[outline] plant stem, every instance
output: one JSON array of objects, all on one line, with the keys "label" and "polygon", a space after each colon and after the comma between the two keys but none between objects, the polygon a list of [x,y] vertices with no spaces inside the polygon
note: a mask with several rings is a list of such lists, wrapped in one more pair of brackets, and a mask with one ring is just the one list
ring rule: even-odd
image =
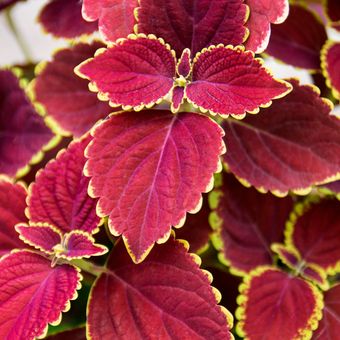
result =
[{"label": "plant stem", "polygon": [[92,275],[97,277],[103,273],[106,273],[107,271],[105,267],[98,266],[89,261],[87,261],[83,259],[76,259],[78,260],[73,260],[72,263],[73,264],[78,267],[82,270]]},{"label": "plant stem", "polygon": [[11,13],[11,9],[10,8],[6,10],[5,11],[5,16],[8,26],[15,37],[20,48],[22,52],[25,57],[27,63],[33,63],[33,61],[31,53],[25,41],[21,35],[12,17]]}]

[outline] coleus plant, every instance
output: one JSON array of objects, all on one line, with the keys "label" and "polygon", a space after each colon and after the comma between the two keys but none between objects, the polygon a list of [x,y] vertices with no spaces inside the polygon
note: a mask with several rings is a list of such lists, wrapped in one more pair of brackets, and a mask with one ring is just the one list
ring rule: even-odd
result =
[{"label": "coleus plant", "polygon": [[[306,2],[235,0],[158,1],[150,0],[50,0],[41,10],[38,20],[47,33],[73,42],[54,54],[49,62],[43,61],[36,66],[34,75],[25,80],[26,66],[7,67],[0,70],[0,188],[0,282],[0,337],[4,339],[32,339],[47,335],[51,338],[108,339],[230,339],[234,337],[250,339],[334,339],[339,332],[340,211],[339,207],[340,151],[340,122],[332,111],[339,98],[339,43],[328,41],[325,25],[338,29],[337,2]],[[288,63],[310,70],[323,95],[315,85],[303,85],[296,79],[276,79],[259,56],[263,52]],[[71,309],[70,321],[60,320],[81,287],[81,280],[84,286],[73,306],[83,302],[88,306],[85,320]],[[236,284],[231,275],[241,278],[238,298],[227,289]],[[234,329],[230,311],[237,300],[239,306],[234,313],[238,321]],[[10,13],[14,1],[5,1],[0,7]],[[214,283],[222,293],[211,285],[213,278],[208,270],[219,273]]]}]

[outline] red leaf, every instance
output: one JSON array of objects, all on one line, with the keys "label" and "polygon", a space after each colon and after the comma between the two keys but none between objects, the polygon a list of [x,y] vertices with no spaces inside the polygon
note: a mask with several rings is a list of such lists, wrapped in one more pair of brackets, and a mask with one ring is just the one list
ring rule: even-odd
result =
[{"label": "red leaf", "polygon": [[100,92],[101,99],[110,101],[111,106],[118,106],[122,105],[124,109],[133,107],[137,110],[141,109],[145,106],[150,107],[154,104],[160,102],[171,90],[173,86],[173,79],[176,74],[176,63],[174,55],[169,46],[164,44],[164,42],[153,37],[133,36],[135,38],[120,40],[111,48],[99,50],[94,58],[84,62],[77,67],[76,72],[80,76],[90,80],[93,89]]},{"label": "red leaf", "polygon": [[173,88],[172,95],[171,111],[175,113],[176,111],[177,113],[179,109],[182,104],[183,104],[184,100],[185,93],[184,92],[184,87],[178,86],[177,86]]},{"label": "red leaf", "polygon": [[257,53],[262,53],[266,48],[268,44],[270,36],[271,28],[271,24],[280,24],[285,21],[288,15],[289,9],[289,4],[288,0],[246,0],[245,2],[250,8],[250,15],[246,25],[249,30],[250,34],[245,44],[246,48]]},{"label": "red leaf", "polygon": [[93,131],[94,140],[86,150],[86,155],[89,159],[85,168],[85,174],[92,177],[89,192],[92,197],[100,197],[97,212],[101,217],[109,215],[109,228],[115,236],[122,235],[135,262],[140,262],[146,257],[155,241],[163,242],[168,238],[171,225],[182,225],[187,211],[196,211],[200,204],[201,193],[211,190],[213,173],[219,169],[219,155],[225,151],[221,139],[223,132],[219,126],[209,118],[195,113],[182,113],[175,115],[168,111],[151,110],[138,113],[125,112],[111,117],[97,126]]},{"label": "red leaf", "polygon": [[325,28],[319,17],[314,12],[310,10],[304,5],[291,5],[288,18],[283,24],[273,27],[270,42],[266,51],[270,55],[282,61],[297,67],[313,70],[320,70],[320,53],[323,46],[327,39],[327,33]]},{"label": "red leaf", "polygon": [[327,100],[320,98],[316,88],[306,85],[299,85],[298,80],[290,80],[294,88],[293,92],[256,116],[249,116],[241,122],[231,119],[225,120],[223,127],[226,132],[225,142],[228,147],[228,153],[224,156],[224,160],[235,175],[263,191],[269,190],[283,196],[290,190],[300,193],[306,193],[312,185],[328,181],[330,177],[339,175],[340,165],[340,123],[337,118],[329,114],[333,105]]},{"label": "red leaf", "polygon": [[332,90],[334,97],[340,100],[340,75],[339,71],[340,67],[340,43],[328,41],[323,48],[321,56],[322,63],[321,64],[323,72],[327,80],[326,83]]},{"label": "red leaf", "polygon": [[82,13],[85,20],[92,21],[99,20],[99,29],[105,40],[113,42],[119,38],[125,37],[133,32],[135,21],[134,14],[134,10],[138,5],[138,0],[106,0],[102,1],[94,0],[83,0],[83,4]]},{"label": "red leaf", "polygon": [[223,185],[214,190],[210,195],[210,204],[214,211],[210,219],[212,226],[216,231],[213,240],[214,245],[220,253],[219,257],[222,262],[230,267],[233,274],[240,275],[244,275],[255,268],[260,265],[273,264],[273,255],[269,246],[274,242],[278,242],[283,241],[283,233],[286,222],[293,207],[293,200],[289,197],[280,199],[270,194],[265,195],[252,188],[248,189],[243,186],[230,174],[223,174]]},{"label": "red leaf", "polygon": [[97,49],[104,46],[101,42],[94,42],[91,44],[80,43],[70,48],[59,50],[53,57],[51,62],[43,64],[34,82],[34,89],[36,100],[43,104],[46,110],[48,115],[47,119],[52,121],[57,127],[58,132],[64,135],[73,134],[77,137],[81,136],[91,128],[98,120],[107,116],[113,109],[109,107],[106,103],[100,102],[95,94],[88,91],[88,82],[75,75],[73,71],[75,67],[84,60],[92,56]]},{"label": "red leaf", "polygon": [[84,327],[74,329],[61,332],[47,337],[46,339],[51,340],[86,340],[86,328]]},{"label": "red leaf", "polygon": [[50,261],[39,255],[29,251],[21,251],[11,254],[3,258],[0,262],[0,283],[1,287],[0,296],[0,338],[5,339],[18,340],[23,339],[28,340],[45,335],[47,330],[48,323],[55,324],[60,322],[61,312],[65,311],[69,309],[70,300],[74,299],[77,295],[76,290],[80,288],[80,284],[81,276],[75,267],[66,264],[52,268]]},{"label": "red leaf", "polygon": [[283,96],[291,91],[291,87],[288,83],[274,79],[262,65],[261,61],[254,59],[253,53],[248,51],[244,51],[243,47],[239,46],[235,48],[229,46],[227,47],[214,47],[202,51],[202,53],[195,57],[192,74],[192,82],[188,84],[185,90],[186,95],[189,101],[198,106],[204,111],[208,111],[214,115],[218,113],[223,117],[227,117],[230,113],[237,116],[242,116],[247,112],[257,113],[260,107],[269,106],[272,99],[278,98]]},{"label": "red leaf", "polygon": [[212,45],[216,45],[220,43],[225,44],[238,45],[243,43],[246,35],[246,30],[244,26],[247,14],[247,9],[242,0],[203,0],[199,1],[191,0],[184,1],[180,0],[140,0],[140,7],[137,14],[138,22],[138,31],[147,34],[153,34],[164,39],[176,51],[177,57],[181,56],[182,52],[185,48],[189,48],[194,55],[205,47]]},{"label": "red leaf", "polygon": [[38,20],[46,31],[59,38],[66,38],[70,39],[78,37],[84,34],[89,34],[97,30],[97,23],[89,23],[84,20],[81,15],[82,1],[78,0],[50,0],[43,8],[39,15]]},{"label": "red leaf", "polygon": [[1,11],[7,7],[12,5],[19,1],[24,1],[22,0],[0,0],[0,11]]},{"label": "red leaf", "polygon": [[177,72],[178,75],[183,77],[186,78],[188,77],[190,73],[192,68],[191,61],[191,53],[190,49],[186,48],[183,52],[179,60],[178,61],[176,68]]},{"label": "red leaf", "polygon": [[100,220],[97,216],[95,211],[97,201],[88,196],[87,191],[89,179],[83,175],[83,167],[85,162],[84,151],[91,138],[89,136],[72,143],[67,149],[59,153],[56,159],[48,163],[46,167],[37,174],[36,181],[29,188],[30,194],[28,200],[28,211],[31,222],[37,222],[48,223],[56,227],[64,233],[78,229],[91,233],[95,231]]},{"label": "red leaf", "polygon": [[317,327],[318,320],[321,318],[322,300],[322,296],[319,291],[312,285],[305,281],[282,272],[280,270],[268,267],[260,267],[246,277],[244,282],[240,287],[241,295],[238,299],[241,307],[235,312],[240,321],[238,325],[238,334],[252,340],[275,339],[307,339],[311,331]]},{"label": "red leaf", "polygon": [[331,23],[332,27],[340,31],[340,4],[338,0],[326,0],[322,3],[324,3],[326,13],[328,18]]},{"label": "red leaf", "polygon": [[320,322],[317,330],[313,335],[313,340],[333,340],[337,339],[339,335],[340,323],[340,284],[337,284],[328,291],[324,293],[324,303],[325,305],[323,311],[323,317]]},{"label": "red leaf", "polygon": [[34,108],[26,96],[22,88],[20,87],[18,79],[10,70],[0,70],[0,165],[0,173],[12,176],[21,176],[30,169],[26,165],[42,158],[42,149],[46,149],[55,143],[51,130],[46,126],[42,117],[38,115]]},{"label": "red leaf", "polygon": [[137,266],[133,264],[120,244],[115,247],[108,263],[108,271],[99,277],[92,288],[88,311],[88,333],[92,340],[103,339],[140,339],[150,337],[161,339],[231,339],[232,337],[228,330],[232,319],[229,312],[217,305],[214,293],[210,286],[209,278],[200,270],[193,257],[189,255],[183,245],[171,238],[166,244],[156,247],[147,260]]},{"label": "red leaf", "polygon": [[27,196],[26,188],[20,183],[15,184],[10,182],[10,180],[0,176],[0,257],[9,252],[13,249],[26,247],[20,240],[19,237],[14,228],[17,223],[27,221],[24,211],[26,206],[26,194]]}]

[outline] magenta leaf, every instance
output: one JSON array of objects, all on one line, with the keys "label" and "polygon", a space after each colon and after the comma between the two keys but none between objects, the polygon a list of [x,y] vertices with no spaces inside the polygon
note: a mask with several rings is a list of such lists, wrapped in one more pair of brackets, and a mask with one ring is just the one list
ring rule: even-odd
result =
[{"label": "magenta leaf", "polygon": [[42,25],[45,31],[59,38],[65,38],[72,39],[85,34],[90,34],[97,30],[97,23],[89,23],[84,20],[81,13],[82,7],[82,0],[50,0],[43,8],[39,15],[38,20]]},{"label": "magenta leaf", "polygon": [[115,247],[109,259],[107,273],[103,273],[97,280],[92,288],[88,309],[88,335],[93,339],[116,339],[120,338],[133,339],[146,338],[151,334],[158,339],[233,339],[228,329],[233,321],[230,314],[225,308],[218,306],[208,277],[200,270],[193,257],[188,253],[183,245],[172,238],[166,244],[156,246],[152,253],[142,264],[136,265],[131,262],[121,243]]},{"label": "magenta leaf", "polygon": [[175,113],[176,112],[177,112],[182,104],[183,104],[185,95],[184,91],[184,87],[178,86],[177,86],[173,88],[172,94],[172,98],[171,111]]},{"label": "magenta leaf", "polygon": [[339,334],[340,324],[340,284],[336,284],[338,285],[333,286],[330,290],[324,293],[324,301],[323,316],[319,324],[318,328],[313,335],[313,340],[336,340]]},{"label": "magenta leaf", "polygon": [[338,176],[340,165],[340,122],[336,117],[329,115],[333,105],[325,99],[321,98],[316,88],[306,85],[299,85],[298,80],[289,80],[295,89],[287,96],[274,104],[256,117],[249,116],[241,122],[233,119],[228,119],[222,124],[226,134],[225,141],[228,146],[228,153],[224,156],[224,160],[232,172],[239,178],[264,191],[269,190],[283,196],[290,190],[300,193],[307,193],[312,185],[328,181],[330,178]]},{"label": "magenta leaf", "polygon": [[340,63],[340,43],[328,41],[323,48],[321,58],[322,62],[321,64],[323,72],[327,80],[327,84],[332,90],[334,97],[340,100],[340,75],[339,71]]},{"label": "magenta leaf", "polygon": [[274,242],[278,242],[283,241],[283,235],[285,224],[293,207],[293,200],[289,197],[280,199],[270,194],[265,195],[252,188],[248,189],[243,186],[230,174],[223,174],[223,185],[215,189],[210,195],[210,203],[214,212],[210,218],[210,222],[215,230],[215,234],[213,238],[213,242],[215,246],[220,253],[219,258],[223,263],[229,266],[233,274],[240,275],[244,275],[260,265],[269,265],[273,263],[273,254],[269,246]]},{"label": "magenta leaf", "polygon": [[100,220],[95,213],[97,200],[88,196],[87,191],[89,179],[83,175],[83,167],[85,163],[84,150],[91,139],[89,135],[80,140],[72,142],[67,149],[59,153],[56,159],[49,162],[45,168],[39,172],[34,183],[29,187],[30,194],[28,200],[28,209],[30,221],[35,222],[48,223],[58,228],[61,232],[65,233],[77,229],[92,233],[96,230]]},{"label": "magenta leaf", "polygon": [[106,104],[98,100],[97,95],[88,91],[88,82],[75,75],[73,71],[76,66],[84,60],[92,56],[97,49],[104,46],[101,42],[94,42],[90,44],[80,43],[70,48],[59,50],[53,57],[51,62],[42,64],[35,80],[33,88],[36,100],[43,105],[47,112],[47,120],[52,120],[53,125],[57,125],[58,132],[63,135],[67,135],[71,133],[78,137],[82,135],[86,132],[100,119],[105,117],[114,110]]},{"label": "magenta leaf", "polygon": [[246,277],[240,288],[241,296],[237,297],[240,306],[236,313],[240,321],[237,327],[238,334],[243,337],[254,340],[273,339],[307,339],[310,334],[317,326],[318,321],[321,317],[322,301],[322,296],[318,289],[311,284],[303,280],[283,272],[277,269],[268,267],[260,267]]},{"label": "magenta leaf", "polygon": [[0,11],[1,11],[7,7],[14,4],[19,1],[24,1],[22,0],[0,0]]},{"label": "magenta leaf", "polygon": [[244,48],[240,46],[234,48],[231,46],[225,47],[221,46],[207,49],[195,57],[192,72],[192,82],[187,85],[185,92],[188,101],[199,107],[204,111],[208,111],[214,115],[218,113],[223,117],[227,117],[230,113],[236,116],[244,116],[246,112],[257,113],[260,107],[270,106],[272,98],[273,99],[282,97],[291,91],[291,86],[284,81],[274,79],[268,71],[264,68],[259,60],[255,59],[253,53],[249,51],[244,51]]},{"label": "magenta leaf", "polygon": [[105,40],[113,42],[118,39],[125,37],[133,32],[135,23],[134,10],[138,5],[138,0],[106,0],[102,1],[94,0],[83,0],[82,14],[85,20],[92,21],[99,20],[99,29]]},{"label": "magenta leaf", "polygon": [[101,50],[97,53],[95,58],[87,60],[77,67],[76,72],[80,76],[91,80],[91,84],[94,89],[99,91],[103,99],[110,100],[110,105],[115,106],[122,106],[126,109],[133,107],[137,110],[141,109],[145,106],[150,107],[154,104],[160,102],[171,90],[173,86],[173,79],[176,74],[176,62],[173,53],[168,45],[166,45],[160,40],[150,37],[134,36],[134,38],[120,40],[111,48]]},{"label": "magenta leaf", "polygon": [[27,196],[26,188],[20,183],[15,184],[5,177],[0,176],[0,257],[7,253],[9,253],[12,249],[25,247],[24,243],[20,241],[14,227],[18,222],[26,222],[27,220],[24,212],[26,207],[26,194]]},{"label": "magenta leaf", "polygon": [[80,284],[81,276],[76,268],[66,264],[54,267],[51,267],[51,262],[38,254],[28,251],[19,251],[4,257],[0,262],[0,283],[1,287],[0,296],[0,338],[5,339],[18,340],[22,339],[29,340],[46,335],[48,323],[55,324],[60,322],[61,316],[61,312],[68,310],[70,305],[70,300],[75,299],[77,295],[76,290],[80,288]]},{"label": "magenta leaf", "polygon": [[191,0],[184,1],[180,0],[140,0],[140,7],[137,14],[138,22],[138,31],[147,34],[153,34],[164,39],[176,51],[177,57],[181,56],[182,52],[185,48],[189,48],[193,55],[210,45],[225,44],[237,45],[242,44],[246,36],[246,30],[244,26],[247,14],[247,8],[242,0],[203,0],[199,1]]},{"label": "magenta leaf", "polygon": [[34,223],[29,225],[22,223],[16,225],[15,229],[20,235],[20,239],[26,243],[50,255],[54,254],[54,247],[62,241],[62,233],[56,228],[50,225],[42,223]]},{"label": "magenta leaf", "polygon": [[284,62],[297,67],[313,70],[320,70],[320,52],[327,39],[327,33],[325,28],[319,17],[314,12],[310,10],[304,5],[291,5],[289,15],[287,19],[283,24],[273,27],[269,44],[266,53]]},{"label": "magenta leaf", "polygon": [[246,0],[245,3],[249,6],[250,10],[250,15],[246,25],[249,30],[249,36],[245,44],[246,48],[257,53],[263,52],[266,48],[268,44],[270,36],[271,30],[271,24],[280,24],[285,21],[288,15],[289,9],[289,4],[288,0]]},{"label": "magenta leaf", "polygon": [[54,136],[50,129],[46,126],[43,119],[36,111],[26,96],[24,90],[20,87],[18,78],[9,70],[0,70],[0,173],[12,176],[20,176],[29,170],[27,165],[42,158],[42,149],[46,149],[55,144]]},{"label": "magenta leaf", "polygon": [[148,110],[137,113],[129,112],[114,115],[97,126],[93,131],[94,138],[86,150],[86,155],[89,159],[85,167],[85,174],[91,177],[89,192],[92,197],[100,197],[97,210],[100,217],[109,216],[109,227],[114,236],[122,234],[125,242],[135,262],[140,262],[146,257],[155,241],[164,242],[169,236],[171,226],[182,225],[187,211],[195,212],[200,205],[201,193],[212,189],[212,174],[219,169],[219,157],[224,151],[222,140],[223,132],[219,126],[208,117],[193,113],[182,113],[175,115],[168,111]]},{"label": "magenta leaf", "polygon": [[176,68],[177,72],[178,75],[183,77],[186,78],[188,77],[190,73],[192,68],[191,61],[191,53],[190,49],[186,48],[183,52],[179,60],[178,61]]}]

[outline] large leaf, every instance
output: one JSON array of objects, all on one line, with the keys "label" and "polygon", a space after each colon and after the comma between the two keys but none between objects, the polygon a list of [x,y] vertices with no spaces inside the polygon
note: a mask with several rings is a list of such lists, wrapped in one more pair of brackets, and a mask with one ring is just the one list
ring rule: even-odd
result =
[{"label": "large leaf", "polygon": [[125,37],[133,32],[135,23],[134,10],[138,5],[138,0],[106,0],[102,1],[94,0],[83,0],[82,14],[85,20],[92,21],[99,20],[98,26],[101,33],[105,40],[113,42],[118,39]]},{"label": "large leaf", "polygon": [[138,31],[147,34],[153,34],[164,39],[175,51],[179,58],[185,48],[189,48],[193,56],[204,48],[212,45],[216,45],[221,43],[226,45],[230,44],[235,46],[243,43],[246,36],[246,30],[244,26],[247,14],[247,9],[242,0],[186,0],[188,1],[176,0],[169,1],[163,0],[140,0],[140,7],[137,14],[138,22]]},{"label": "large leaf", "polygon": [[97,30],[97,23],[90,23],[85,21],[82,17],[81,13],[82,5],[82,1],[78,0],[50,0],[42,9],[39,15],[38,20],[42,25],[45,31],[59,38],[66,38],[70,39],[75,38],[84,34],[89,34]]},{"label": "large leaf", "polygon": [[243,47],[239,46],[235,48],[231,46],[225,47],[216,46],[202,51],[194,60],[192,74],[192,80],[185,89],[185,93],[188,100],[205,111],[226,117],[230,114],[242,117],[246,112],[257,113],[260,107],[268,107],[273,99],[282,97],[291,91],[291,86],[284,81],[274,79],[270,73],[262,66],[262,62],[254,58],[253,52],[245,51]]},{"label": "large leaf", "polygon": [[219,156],[225,151],[222,141],[223,131],[216,123],[205,116],[193,113],[182,113],[175,115],[168,111],[154,110],[138,112],[126,112],[114,115],[99,125],[92,131],[94,138],[85,152],[89,159],[85,168],[86,175],[92,177],[89,192],[92,197],[100,197],[96,211],[101,217],[109,215],[109,228],[115,236],[122,234],[125,242],[135,262],[142,261],[156,241],[164,242],[169,235],[171,226],[182,225],[187,211],[195,212],[200,207],[201,193],[212,189],[212,174],[219,169]]},{"label": "large leaf", "polygon": [[0,70],[0,172],[12,176],[24,174],[28,169],[27,164],[39,160],[42,156],[41,150],[45,149],[54,143],[52,139],[54,135],[51,131],[45,124],[43,119],[36,111],[26,96],[22,88],[20,87],[18,79],[10,70]]},{"label": "large leaf", "polygon": [[271,29],[271,24],[281,24],[288,17],[289,4],[288,0],[245,0],[245,3],[249,6],[250,10],[250,15],[246,25],[249,30],[249,36],[245,44],[246,48],[253,51],[257,53],[263,52],[266,48],[270,37]]},{"label": "large leaf", "polygon": [[122,106],[127,109],[133,107],[138,110],[145,106],[149,107],[159,102],[169,93],[173,86],[173,79],[176,74],[176,64],[174,55],[169,46],[164,44],[161,40],[156,39],[152,37],[134,36],[134,38],[120,40],[111,48],[101,50],[97,53],[95,58],[87,60],[77,67],[76,72],[80,76],[91,80],[92,89],[100,91],[100,96],[104,99],[109,100],[112,106]]},{"label": "large leaf", "polygon": [[305,6],[301,5],[291,5],[289,15],[287,19],[283,24],[273,27],[269,45],[266,51],[268,54],[282,61],[297,67],[315,70],[320,70],[320,53],[323,46],[327,39],[327,33],[324,26],[319,17]]},{"label": "large leaf", "polygon": [[340,284],[336,284],[338,285],[333,286],[330,290],[324,293],[324,303],[325,305],[323,309],[323,316],[319,324],[318,328],[313,335],[313,340],[335,340],[339,336],[340,322]]},{"label": "large leaf", "polygon": [[214,190],[210,195],[210,202],[214,212],[211,217],[210,221],[215,230],[214,240],[214,244],[220,253],[220,258],[223,263],[231,266],[231,271],[236,274],[243,275],[254,269],[260,265],[273,264],[273,256],[270,246],[273,242],[278,242],[283,241],[283,233],[286,222],[293,207],[293,200],[289,197],[280,199],[270,194],[262,194],[252,188],[248,189],[243,186],[230,174],[223,174],[223,185]]},{"label": "large leaf", "polygon": [[322,299],[322,295],[314,286],[303,280],[295,277],[276,269],[268,267],[260,267],[247,277],[244,282],[240,287],[241,296],[237,299],[241,307],[235,312],[240,321],[237,328],[239,334],[251,340],[276,339],[280,340],[295,339],[309,339],[312,330],[316,329],[319,319],[321,319]]},{"label": "large leaf", "polygon": [[142,264],[134,265],[126,253],[121,243],[114,248],[109,261],[107,271],[99,277],[92,288],[88,308],[88,333],[92,340],[125,339],[143,339],[147,338],[158,339],[232,339],[228,329],[231,325],[232,319],[229,312],[222,307],[218,306],[208,276],[203,273],[195,262],[195,257],[190,256],[183,245],[172,238],[165,244],[157,246],[147,259]]},{"label": "large leaf", "polygon": [[27,194],[26,189],[21,183],[15,184],[3,177],[0,177],[0,257],[16,248],[22,248],[25,246],[19,239],[19,237],[14,228],[15,225],[20,222],[26,222],[27,220],[24,212],[26,207],[26,196]]},{"label": "large leaf", "polygon": [[290,80],[294,88],[292,92],[281,100],[273,103],[271,107],[265,110],[256,117],[249,116],[241,122],[233,119],[226,120],[223,124],[226,134],[225,140],[228,147],[228,153],[224,156],[224,160],[234,174],[252,185],[265,191],[269,190],[281,195],[285,194],[290,190],[300,193],[306,193],[311,185],[328,181],[333,177],[339,176],[340,164],[340,122],[336,117],[329,115],[333,105],[328,101],[319,97],[319,93],[315,87],[299,85],[298,80]]},{"label": "large leaf", "polygon": [[0,279],[1,290],[0,295],[0,339],[22,340],[20,339],[30,340],[45,335],[47,330],[48,323],[53,324],[59,323],[61,319],[61,312],[69,310],[71,300],[77,297],[76,289],[80,289],[80,283],[81,277],[77,269],[72,266],[66,264],[59,266],[51,267],[51,262],[38,254],[28,251],[20,251],[11,254],[3,258],[0,262],[0,270],[1,274]]},{"label": "large leaf", "polygon": [[94,42],[90,44],[81,43],[77,44],[72,47],[60,50],[54,55],[52,61],[48,63],[44,63],[38,67],[39,71],[35,80],[33,88],[36,100],[43,105],[48,114],[47,118],[56,124],[58,132],[64,135],[71,133],[78,137],[82,135],[90,129],[96,121],[107,116],[113,110],[107,104],[99,101],[96,95],[88,90],[87,81],[81,79],[74,74],[73,70],[79,63],[92,56],[96,50],[104,46],[101,42]]},{"label": "large leaf", "polygon": [[96,214],[96,200],[88,196],[87,191],[89,179],[83,175],[83,168],[85,161],[84,150],[92,137],[88,136],[80,140],[71,143],[69,147],[58,154],[57,158],[48,163],[46,167],[37,174],[35,183],[31,184],[29,189],[28,208],[29,218],[31,222],[37,222],[48,223],[56,227],[63,233],[78,229],[91,233],[95,231],[100,221]]}]

